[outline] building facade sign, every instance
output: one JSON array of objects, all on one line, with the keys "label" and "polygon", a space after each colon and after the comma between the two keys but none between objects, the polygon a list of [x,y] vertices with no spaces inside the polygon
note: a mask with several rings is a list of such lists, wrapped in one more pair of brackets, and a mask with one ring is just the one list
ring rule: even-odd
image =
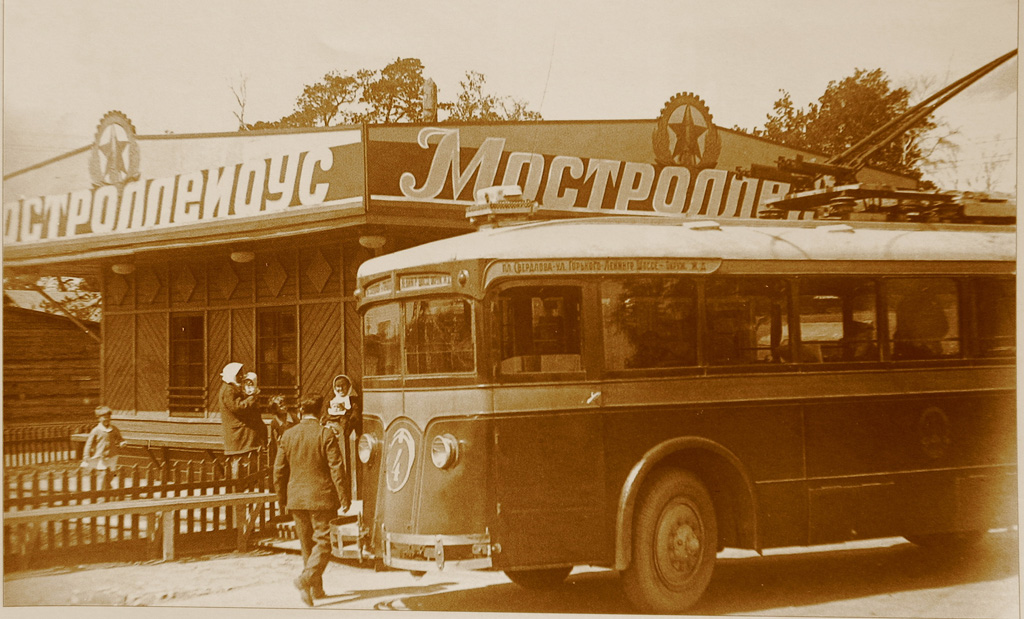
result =
[{"label": "building facade sign", "polygon": [[[538,201],[542,209],[563,211],[620,212],[633,214],[654,213],[683,216],[755,217],[766,201],[783,197],[789,190],[789,183],[740,176],[724,169],[642,162],[507,149],[505,137],[488,136],[475,148],[463,147],[459,128],[424,127],[419,131],[415,144],[396,142],[373,142],[370,150],[371,164],[368,171],[371,196],[381,200],[403,199],[408,201],[449,203],[456,201],[471,203],[477,190],[496,185],[520,185],[525,199]],[[704,150],[692,152],[681,146],[680,156],[694,163],[706,162],[714,146],[701,143]],[[376,159],[402,162],[401,168],[371,163]],[[690,139],[695,149],[698,141]]]},{"label": "building facade sign", "polygon": [[25,197],[3,204],[3,231],[5,244],[27,245],[61,240],[149,231],[197,223],[259,217],[351,198],[360,198],[363,194],[362,156],[359,130],[338,133],[338,146],[283,152],[274,156],[160,178],[138,179],[138,146],[134,140],[134,133],[108,115],[101,124],[90,163],[95,186],[61,194]]}]

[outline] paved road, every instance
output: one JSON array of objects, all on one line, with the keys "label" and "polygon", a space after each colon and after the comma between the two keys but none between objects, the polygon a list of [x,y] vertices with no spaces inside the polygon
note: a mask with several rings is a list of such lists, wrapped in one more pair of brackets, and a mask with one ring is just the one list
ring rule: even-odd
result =
[{"label": "paved road", "polygon": [[[768,552],[764,557],[733,551],[721,553],[712,584],[693,614],[843,617],[1020,617],[1017,535],[993,535],[973,556],[943,562],[900,539]],[[185,561],[5,575],[4,606],[85,604],[221,608],[303,608],[290,582],[300,566],[296,555],[251,553]],[[404,572],[377,572],[351,564],[334,563],[325,576],[325,587],[332,596],[317,603],[319,607],[335,609],[541,613],[631,613],[615,574],[605,570],[578,568],[560,589],[542,592],[526,591],[512,584],[500,573],[433,573],[417,579]]]}]

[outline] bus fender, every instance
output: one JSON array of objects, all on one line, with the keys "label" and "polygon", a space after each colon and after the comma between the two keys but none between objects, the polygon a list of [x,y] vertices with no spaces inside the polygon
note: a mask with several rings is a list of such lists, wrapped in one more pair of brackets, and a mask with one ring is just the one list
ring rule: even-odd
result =
[{"label": "bus fender", "polygon": [[632,528],[635,505],[639,491],[643,486],[648,475],[654,470],[668,457],[684,451],[698,451],[709,452],[725,460],[739,476],[746,491],[746,497],[738,497],[749,509],[749,525],[754,549],[760,553],[761,548],[758,529],[759,513],[753,484],[745,467],[737,456],[721,445],[708,439],[699,437],[681,437],[668,440],[659,444],[647,451],[631,470],[624,483],[620,494],[616,516],[614,569],[621,571],[629,566],[632,553]]}]

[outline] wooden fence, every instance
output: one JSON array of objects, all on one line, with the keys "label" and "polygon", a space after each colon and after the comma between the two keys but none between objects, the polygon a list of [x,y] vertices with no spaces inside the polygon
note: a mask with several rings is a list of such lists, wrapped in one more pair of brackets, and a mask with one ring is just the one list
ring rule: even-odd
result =
[{"label": "wooden fence", "polygon": [[[157,465],[120,467],[113,472],[86,471],[81,468],[44,471],[26,471],[4,474],[4,514],[32,509],[140,499],[223,495],[238,492],[271,490],[271,468],[266,451],[242,459],[235,472],[224,458]],[[6,569],[23,569],[48,565],[111,560],[139,560],[161,556],[153,518],[134,513],[125,516],[77,517],[42,523],[23,523],[4,527],[4,564]],[[184,509],[174,513],[174,529],[180,553],[209,551],[233,547],[237,526],[229,508]],[[250,524],[258,532],[280,514],[278,504],[270,502],[257,507]]]},{"label": "wooden fence", "polygon": [[57,424],[4,427],[3,432],[3,465],[5,469],[16,467],[76,461],[82,456],[79,452],[80,446],[76,446],[71,439],[72,435],[89,431],[96,423],[86,423],[68,424]]}]

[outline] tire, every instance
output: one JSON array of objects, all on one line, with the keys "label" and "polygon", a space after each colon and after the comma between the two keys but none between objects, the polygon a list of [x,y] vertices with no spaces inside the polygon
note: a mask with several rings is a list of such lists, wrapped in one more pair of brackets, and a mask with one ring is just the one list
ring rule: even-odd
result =
[{"label": "tire", "polygon": [[514,583],[526,589],[535,590],[551,589],[557,587],[562,584],[571,571],[572,566],[563,566],[563,567],[510,571],[505,571],[506,576]]},{"label": "tire", "polygon": [[629,567],[620,574],[626,596],[637,609],[646,613],[676,613],[687,609],[697,602],[709,584],[715,564],[717,548],[717,525],[713,502],[704,484],[692,473],[676,469],[666,469],[653,477],[641,491],[633,520],[632,555]]}]

